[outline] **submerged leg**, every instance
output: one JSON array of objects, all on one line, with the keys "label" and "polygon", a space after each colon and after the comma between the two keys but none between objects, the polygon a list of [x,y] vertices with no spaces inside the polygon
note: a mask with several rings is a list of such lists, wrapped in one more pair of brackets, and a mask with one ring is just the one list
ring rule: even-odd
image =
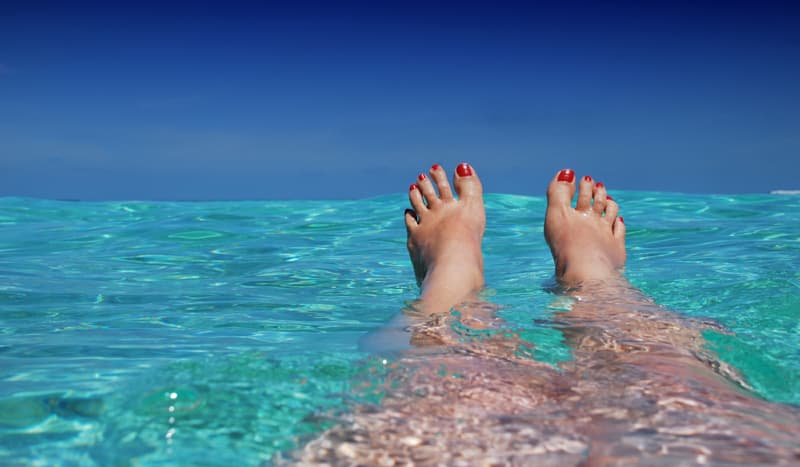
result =
[{"label": "submerged leg", "polygon": [[[629,363],[631,359],[646,363],[654,368],[672,362],[681,365],[699,365],[698,354],[704,350],[699,328],[687,326],[688,321],[666,311],[629,284],[622,274],[626,258],[625,243],[626,228],[622,217],[618,216],[619,206],[607,193],[604,185],[586,176],[576,183],[574,172],[565,168],[552,179],[547,191],[548,199],[544,232],[554,260],[556,277],[569,296],[575,299],[570,311],[559,315],[567,325],[565,333],[575,349],[576,359],[597,357],[596,350],[606,351],[605,357],[615,354],[632,354],[624,359]],[[577,190],[576,207],[572,207],[571,201]]]},{"label": "submerged leg", "polygon": [[[625,261],[624,224],[617,216],[618,206],[590,179],[582,180],[576,209],[570,203],[576,189],[571,171],[556,175],[549,189],[545,233],[556,264],[556,275],[575,304],[562,315],[565,333],[575,349],[575,360],[558,371],[543,363],[510,352],[494,351],[497,342],[482,338],[472,344],[439,345],[434,352],[404,352],[387,371],[380,405],[355,407],[342,424],[334,426],[293,456],[299,464],[408,464],[608,465],[765,464],[800,460],[796,440],[800,434],[800,417],[796,410],[759,401],[738,390],[710,370],[687,349],[702,348],[702,336],[631,287],[620,273]],[[430,172],[433,183],[422,175],[409,193],[414,209],[406,212],[408,247],[421,290],[418,321],[434,321],[455,306],[460,310],[480,310],[480,302],[471,300],[483,285],[481,242],[485,222],[480,183],[470,166],[459,166],[454,183],[461,198],[455,200],[442,170],[436,165]]]},{"label": "submerged leg", "polygon": [[[576,190],[575,175],[571,170],[563,170],[553,178],[548,189],[548,204],[545,222],[545,235],[554,259],[557,278],[573,302],[570,310],[559,314],[565,336],[573,349],[574,361],[564,367],[574,390],[578,394],[572,412],[593,414],[577,429],[592,440],[587,458],[600,464],[612,464],[633,459],[642,464],[647,457],[692,456],[697,463],[770,463],[800,458],[795,441],[800,434],[800,413],[789,407],[774,405],[753,397],[734,384],[745,385],[735,369],[719,361],[705,347],[700,327],[658,306],[626,281],[621,272],[625,262],[625,223],[618,215],[619,207],[607,194],[603,185],[586,176],[579,181],[577,202],[574,209],[570,203]],[[657,447],[651,452],[637,450],[649,444]],[[651,432],[639,432],[643,427]]]}]

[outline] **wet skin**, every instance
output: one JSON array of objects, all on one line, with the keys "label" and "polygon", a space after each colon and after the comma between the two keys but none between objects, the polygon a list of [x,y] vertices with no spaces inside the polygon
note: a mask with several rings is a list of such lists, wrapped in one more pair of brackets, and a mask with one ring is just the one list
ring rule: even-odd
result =
[{"label": "wet skin", "polygon": [[443,169],[435,164],[427,174],[421,174],[409,190],[410,208],[405,215],[409,253],[421,291],[419,301],[370,339],[381,351],[402,350],[387,377],[384,400],[377,406],[358,406],[339,424],[291,455],[289,462],[347,464],[477,464],[559,465],[800,464],[800,411],[794,407],[765,402],[748,391],[740,374],[706,350],[700,331],[715,324],[692,321],[663,309],[630,285],[621,273],[625,263],[625,227],[618,204],[608,196],[604,186],[588,177],[579,178],[568,168],[555,174],[547,189],[548,203],[545,219],[545,238],[551,250],[563,300],[571,302],[569,310],[558,315],[560,328],[573,351],[573,360],[556,369],[528,357],[531,346],[505,331],[475,339],[465,338],[463,329],[481,330],[501,327],[492,305],[478,297],[483,284],[482,236],[486,226],[481,183],[475,168],[463,163],[455,170],[452,188]]}]

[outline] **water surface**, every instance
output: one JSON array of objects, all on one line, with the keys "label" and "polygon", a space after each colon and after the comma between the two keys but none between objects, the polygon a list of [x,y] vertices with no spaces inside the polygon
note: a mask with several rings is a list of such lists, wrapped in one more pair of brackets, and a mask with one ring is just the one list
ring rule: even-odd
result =
[{"label": "water surface", "polygon": [[[404,194],[358,201],[224,202],[180,203],[150,202],[76,203],[13,198],[0,199],[0,463],[5,465],[52,464],[104,465],[129,462],[151,465],[174,462],[225,465],[269,461],[276,452],[291,449],[334,423],[350,405],[380,401],[380,386],[385,360],[358,350],[358,338],[387,321],[417,294],[406,252],[402,215],[406,199]],[[627,274],[632,282],[663,305],[691,317],[717,320],[736,334],[705,333],[710,347],[742,372],[758,395],[772,401],[800,404],[800,197],[765,195],[707,196],[615,191],[628,227],[629,260]],[[536,345],[531,357],[556,365],[571,358],[559,329],[550,325],[558,298],[547,291],[553,268],[542,234],[544,198],[488,194],[485,249],[488,299],[499,305],[506,326]]]}]

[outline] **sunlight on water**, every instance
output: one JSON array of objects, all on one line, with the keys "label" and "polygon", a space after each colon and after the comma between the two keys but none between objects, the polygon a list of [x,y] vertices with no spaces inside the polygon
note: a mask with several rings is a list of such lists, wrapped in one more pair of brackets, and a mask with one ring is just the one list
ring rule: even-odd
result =
[{"label": "sunlight on water", "polygon": [[[378,402],[383,363],[358,350],[358,338],[386,322],[415,296],[417,290],[405,248],[403,220],[404,195],[349,202],[76,203],[6,198],[0,204],[0,465],[67,463],[97,465],[172,463],[254,464],[297,445],[335,422],[349,404]],[[800,269],[800,198],[765,195],[701,196],[616,191],[629,230],[628,278],[660,304],[692,317],[717,320],[736,334],[705,333],[710,345],[723,359],[742,370],[754,389],[770,400],[800,404]],[[553,268],[542,235],[544,198],[489,194],[487,201],[489,223],[484,243],[487,280],[486,298],[502,307],[498,313],[522,340],[534,344],[532,357],[555,365],[571,358],[553,315],[565,305],[547,290]]]}]

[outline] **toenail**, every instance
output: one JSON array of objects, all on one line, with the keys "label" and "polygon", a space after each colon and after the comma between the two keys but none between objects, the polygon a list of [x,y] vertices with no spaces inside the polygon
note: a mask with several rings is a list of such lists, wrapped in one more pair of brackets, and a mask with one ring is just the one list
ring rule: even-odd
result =
[{"label": "toenail", "polygon": [[597,182],[595,186],[598,188],[603,188],[604,186],[605,185],[601,182]]},{"label": "toenail", "polygon": [[624,224],[624,218],[621,216],[618,217],[618,218],[620,222]]},{"label": "toenail", "polygon": [[424,173],[420,173],[418,176],[418,178],[421,182],[422,181],[426,179],[426,177]]},{"label": "toenail", "polygon": [[415,184],[411,184],[409,188],[409,191],[412,191],[418,189],[418,186]]},{"label": "toenail", "polygon": [[559,172],[557,180],[560,181],[571,183],[574,179],[574,173],[575,172],[570,169],[564,169]]},{"label": "toenail", "polygon": [[592,177],[587,175],[585,177],[584,175],[584,180],[588,182],[591,182],[592,181]]},{"label": "toenail", "polygon": [[457,166],[457,167],[456,171],[459,176],[463,177],[472,176],[473,174],[470,166],[466,163],[462,163]]},{"label": "toenail", "polygon": [[613,197],[610,195],[606,195],[606,199],[608,200],[612,200],[613,202]]},{"label": "toenail", "polygon": [[438,164],[433,164],[431,168],[431,170],[437,170],[441,169],[441,166]]}]

